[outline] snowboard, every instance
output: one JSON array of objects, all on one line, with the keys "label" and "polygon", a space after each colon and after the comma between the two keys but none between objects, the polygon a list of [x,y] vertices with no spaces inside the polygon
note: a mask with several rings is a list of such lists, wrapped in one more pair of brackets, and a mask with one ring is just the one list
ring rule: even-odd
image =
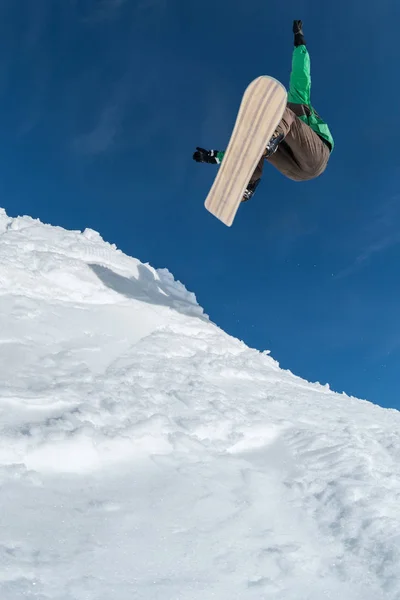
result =
[{"label": "snowboard", "polygon": [[245,190],[256,167],[264,151],[283,115],[287,101],[287,93],[285,87],[277,80],[268,76],[260,76],[249,84],[243,96],[230,140],[216,177],[205,202],[205,208],[226,225],[231,227]]}]

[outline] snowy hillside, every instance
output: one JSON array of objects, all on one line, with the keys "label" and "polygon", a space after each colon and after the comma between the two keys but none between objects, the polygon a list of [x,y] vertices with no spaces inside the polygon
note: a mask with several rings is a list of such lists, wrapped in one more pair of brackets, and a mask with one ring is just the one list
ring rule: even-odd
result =
[{"label": "snowy hillside", "polygon": [[396,600],[400,599],[400,414],[333,392],[284,372],[270,356],[250,349],[209,322],[193,296],[166,271],[157,271],[121,253],[93,231],[70,232],[26,218],[12,219],[0,211],[0,600],[273,600]]}]

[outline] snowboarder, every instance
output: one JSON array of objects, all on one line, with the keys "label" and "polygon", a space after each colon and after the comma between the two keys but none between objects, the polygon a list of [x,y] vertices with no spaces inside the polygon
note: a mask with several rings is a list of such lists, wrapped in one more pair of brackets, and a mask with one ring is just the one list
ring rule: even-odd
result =
[{"label": "snowboarder", "polygon": [[[283,174],[294,181],[306,181],[318,177],[326,168],[334,142],[328,126],[321,118],[312,106],[310,96],[311,87],[310,58],[304,37],[301,20],[295,20],[293,23],[294,47],[287,106],[281,121],[277,128],[251,178],[243,197],[242,201],[247,201],[252,197],[260,181],[265,160],[272,164]],[[219,164],[223,158],[225,151],[208,150],[198,147],[193,155],[194,161],[215,164]]]}]

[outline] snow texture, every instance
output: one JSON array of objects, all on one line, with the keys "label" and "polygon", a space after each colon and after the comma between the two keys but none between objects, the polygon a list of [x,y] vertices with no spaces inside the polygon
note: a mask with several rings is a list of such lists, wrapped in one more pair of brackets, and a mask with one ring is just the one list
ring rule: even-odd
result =
[{"label": "snow texture", "polygon": [[192,295],[165,270],[157,270],[123,254],[93,231],[68,231],[25,217],[13,219],[0,211],[0,600],[279,600],[399,600],[400,594],[400,413],[330,391],[328,387],[309,383],[282,369],[268,354],[252,350],[211,323]]}]

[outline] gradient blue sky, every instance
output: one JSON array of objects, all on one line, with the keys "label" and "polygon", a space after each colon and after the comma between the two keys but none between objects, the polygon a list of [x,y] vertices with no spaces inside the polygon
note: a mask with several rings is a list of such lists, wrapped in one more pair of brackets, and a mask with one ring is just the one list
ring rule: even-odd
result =
[{"label": "gradient blue sky", "polygon": [[[53,224],[75,229],[90,227],[128,253],[156,267],[166,267],[192,291],[215,323],[258,349],[269,349],[282,366],[311,381],[329,382],[333,389],[400,409],[400,274],[400,143],[400,112],[396,102],[400,87],[397,44],[400,5],[390,0],[374,2],[303,0],[228,0],[1,0],[0,5],[0,203],[10,215],[27,214]],[[337,144],[326,173],[313,183],[292,183],[266,164],[263,181],[254,199],[242,207],[232,229],[226,228],[204,210],[203,203],[216,168],[192,162],[194,146],[225,148],[245,85],[260,74],[271,74],[287,85],[292,51],[292,19],[302,18],[312,62],[313,104],[330,125]]]}]

